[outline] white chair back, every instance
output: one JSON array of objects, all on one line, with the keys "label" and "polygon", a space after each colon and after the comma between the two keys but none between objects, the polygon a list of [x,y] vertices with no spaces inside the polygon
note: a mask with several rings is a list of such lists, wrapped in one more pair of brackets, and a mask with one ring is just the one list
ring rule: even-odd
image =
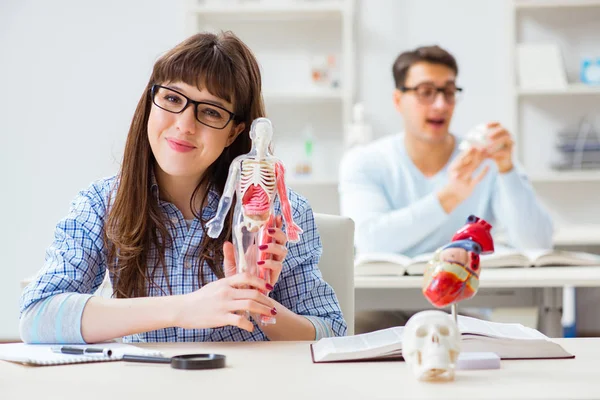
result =
[{"label": "white chair back", "polygon": [[354,306],[355,302],[354,291],[354,221],[348,217],[327,214],[315,213],[315,222],[319,231],[323,247],[323,253],[319,263],[319,268],[322,273],[324,280],[332,286],[337,296],[343,314],[348,326],[347,335],[354,335]]}]

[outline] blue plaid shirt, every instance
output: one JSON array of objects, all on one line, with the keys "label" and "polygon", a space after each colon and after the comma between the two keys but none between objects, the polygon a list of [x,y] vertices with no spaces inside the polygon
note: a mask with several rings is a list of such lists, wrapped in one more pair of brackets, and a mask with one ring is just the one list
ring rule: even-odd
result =
[{"label": "blue plaid shirt", "polygon": [[[106,273],[107,255],[103,240],[103,232],[109,195],[118,178],[112,177],[94,182],[88,189],[80,192],[73,202],[69,214],[57,224],[54,242],[47,250],[45,265],[36,278],[24,291],[21,300],[21,313],[38,302],[57,294],[70,293],[92,294],[100,285]],[[319,327],[339,336],[345,335],[347,327],[333,289],[323,280],[318,264],[322,251],[322,245],[315,223],[312,209],[305,199],[288,189],[288,195],[293,214],[294,220],[304,231],[298,243],[288,243],[288,254],[283,263],[282,273],[270,296],[292,311],[311,320],[319,332]],[[173,295],[187,294],[199,289],[197,259],[203,232],[200,221],[194,220],[189,229],[181,212],[172,204],[159,199],[158,185],[154,182],[152,191],[166,217],[173,223],[173,227],[167,224],[174,244],[165,250],[165,261],[168,277],[162,273],[162,268],[156,268],[154,279],[158,287],[148,287],[148,296],[163,296],[169,294],[167,278]],[[252,333],[230,326],[207,329],[187,329],[172,327],[136,334],[122,338],[127,342],[203,341],[252,341],[269,340],[256,324]],[[211,190],[208,197],[208,204],[202,211],[203,219],[210,219],[215,215],[219,200],[219,194]],[[203,269],[204,282],[208,283],[218,279],[206,264]],[[149,251],[149,265],[155,265],[154,251]],[[280,202],[275,202],[275,213],[281,214]]]}]

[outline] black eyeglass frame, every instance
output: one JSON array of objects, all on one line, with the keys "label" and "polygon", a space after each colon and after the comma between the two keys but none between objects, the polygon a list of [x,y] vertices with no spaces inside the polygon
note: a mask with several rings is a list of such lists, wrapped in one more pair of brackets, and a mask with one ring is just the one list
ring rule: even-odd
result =
[{"label": "black eyeglass frame", "polygon": [[[422,83],[413,87],[409,87],[403,86],[398,89],[402,92],[413,91],[418,94],[418,90],[421,85],[427,85],[433,88],[436,93],[431,102],[426,104],[432,104],[437,96],[438,93],[442,93],[445,101],[450,104],[456,104],[456,96],[452,102],[452,103],[448,102],[446,94],[446,87],[437,87],[428,83]],[[463,93],[463,88],[459,87],[455,87],[455,93]],[[416,96],[419,98],[419,101],[422,101],[420,96]]]},{"label": "black eyeglass frame", "polygon": [[[181,114],[187,109],[189,105],[194,105],[194,115],[197,121],[204,125],[209,127],[215,129],[221,130],[226,128],[229,123],[233,120],[237,120],[237,115],[221,106],[209,102],[197,101],[193,100],[189,98],[180,92],[171,88],[161,85],[155,84],[150,88],[151,99],[154,105],[165,111],[176,114]],[[208,124],[198,119],[198,107],[200,104],[207,105],[217,108],[224,111],[229,114],[229,118],[226,122],[222,127],[216,127]],[[155,98],[157,92],[159,88],[165,89],[176,93],[186,99],[186,103],[181,110],[177,112],[169,110],[163,107],[156,103]]]}]

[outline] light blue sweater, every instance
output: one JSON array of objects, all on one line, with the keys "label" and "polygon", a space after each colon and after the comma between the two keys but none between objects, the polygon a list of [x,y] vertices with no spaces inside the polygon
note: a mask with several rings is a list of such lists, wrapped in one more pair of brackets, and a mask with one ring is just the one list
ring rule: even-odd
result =
[{"label": "light blue sweater", "polygon": [[508,173],[500,174],[493,160],[487,160],[483,163],[490,166],[490,170],[468,198],[447,215],[440,204],[436,194],[448,183],[448,165],[460,153],[458,139],[450,161],[433,177],[425,177],[414,164],[406,152],[403,133],[385,137],[362,147],[354,148],[345,155],[341,163],[339,188],[341,213],[352,218],[356,223],[355,244],[358,252],[392,252],[412,256],[433,251],[448,242],[456,231],[465,224],[468,215],[473,214],[486,220],[493,226],[492,234],[496,237],[501,230],[510,245],[516,248],[551,248],[553,231],[551,218],[538,201],[530,184],[518,164]]}]

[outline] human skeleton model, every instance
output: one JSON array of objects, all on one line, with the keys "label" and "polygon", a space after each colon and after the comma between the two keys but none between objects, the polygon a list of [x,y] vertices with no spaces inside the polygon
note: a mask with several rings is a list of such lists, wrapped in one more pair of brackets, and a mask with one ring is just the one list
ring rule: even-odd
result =
[{"label": "human skeleton model", "polygon": [[[466,225],[456,232],[450,243],[438,249],[435,253],[433,259],[429,262],[425,272],[422,290],[424,295],[431,304],[439,308],[445,307],[473,297],[479,288],[480,260],[479,255],[493,253],[494,249],[493,239],[490,233],[492,226],[484,220],[472,215],[467,218]],[[454,307],[453,313],[457,312]]]},{"label": "human skeleton model", "polygon": [[[257,266],[257,261],[267,259],[265,253],[258,250],[259,245],[268,243],[270,238],[266,233],[268,228],[275,228],[274,200],[279,194],[288,242],[298,242],[302,229],[294,223],[284,178],[285,172],[283,163],[270,153],[269,146],[272,136],[272,124],[268,118],[259,118],[252,122],[250,133],[252,148],[249,153],[236,157],[231,164],[223,195],[220,200],[215,217],[207,223],[207,234],[213,238],[218,238],[223,228],[224,220],[231,206],[234,191],[236,195],[233,226],[233,241],[238,273],[247,272],[257,275],[269,283],[270,271]],[[275,324],[275,318],[262,316],[261,324]]]}]

